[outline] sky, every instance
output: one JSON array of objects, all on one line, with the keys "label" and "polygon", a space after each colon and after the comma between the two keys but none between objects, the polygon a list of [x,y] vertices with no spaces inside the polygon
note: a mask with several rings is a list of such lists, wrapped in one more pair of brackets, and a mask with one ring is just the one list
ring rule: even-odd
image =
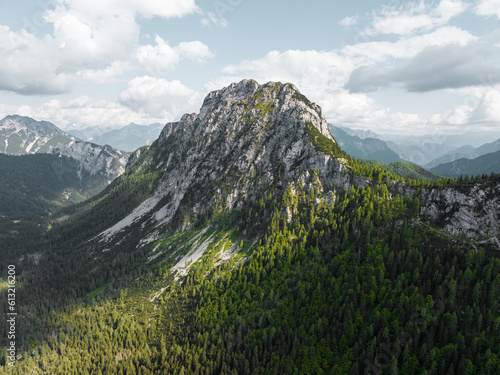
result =
[{"label": "sky", "polygon": [[263,84],[269,81],[292,82],[307,97],[321,106],[326,119],[333,124],[385,134],[418,135],[425,134],[500,133],[500,0],[383,1],[373,0],[335,1],[249,0],[0,0],[0,117],[17,114],[51,122],[65,130],[97,126],[116,128],[133,122],[138,124],[165,123],[178,120],[184,113],[198,112],[205,96],[210,92],[246,78],[254,79]]}]

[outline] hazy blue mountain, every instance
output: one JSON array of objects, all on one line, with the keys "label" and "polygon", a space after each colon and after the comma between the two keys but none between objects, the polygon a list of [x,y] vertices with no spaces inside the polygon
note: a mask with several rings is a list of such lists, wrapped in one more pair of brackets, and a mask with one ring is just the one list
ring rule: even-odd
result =
[{"label": "hazy blue mountain", "polygon": [[372,138],[379,139],[383,140],[382,136],[370,130],[357,129],[353,129],[344,126],[339,125],[333,127],[339,128],[348,134],[348,135],[355,136],[359,137],[361,139]]},{"label": "hazy blue mountain", "polygon": [[70,133],[83,139],[100,145],[109,145],[115,148],[129,152],[131,152],[143,146],[151,145],[154,140],[156,140],[165,124],[155,123],[146,126],[132,123],[130,124],[118,129],[87,128],[80,130],[69,130]]},{"label": "hazy blue mountain", "polygon": [[[349,134],[346,128],[337,127],[329,124],[331,131],[341,148],[350,155],[355,158],[366,159],[372,159],[384,163],[389,163],[395,161],[402,161],[403,159],[398,155],[382,140],[368,137],[363,139],[356,135]],[[351,134],[356,133],[351,130]]]},{"label": "hazy blue mountain", "polygon": [[447,154],[428,163],[425,167],[431,168],[436,166],[454,161],[462,158],[469,159],[473,159],[486,154],[495,152],[500,150],[500,139],[493,142],[484,144],[476,148],[470,145],[463,146]]},{"label": "hazy blue mountain", "polygon": [[[5,229],[13,240],[6,251],[0,251],[0,268],[5,270],[14,258],[21,285],[16,290],[20,308],[16,345],[22,354],[14,373],[73,374],[331,374],[450,373],[495,374],[500,367],[498,324],[499,295],[500,175],[471,182],[450,179],[427,182],[406,179],[381,168],[364,164],[346,154],[332,135],[320,107],[307,99],[294,85],[270,82],[262,86],[250,79],[207,94],[199,114],[186,114],[177,122],[167,124],[154,143],[135,152],[126,171],[95,198],[50,217],[40,231],[19,236],[15,223]],[[0,319],[0,344],[4,349],[10,323]],[[11,373],[4,360],[0,365],[2,373]],[[27,250],[20,256],[20,245]]]},{"label": "hazy blue mountain", "polygon": [[361,159],[360,161],[361,163],[375,167],[379,167],[389,171],[397,175],[402,176],[408,179],[427,181],[435,181],[441,178],[441,177],[432,173],[420,166],[416,164],[408,162],[400,162],[382,163],[374,160],[366,159]]},{"label": "hazy blue mountain", "polygon": [[385,134],[381,136],[401,158],[425,167],[431,167],[444,162],[452,161],[453,158],[470,157],[480,156],[471,153],[474,147],[478,147],[483,145],[494,137],[498,137],[499,133],[489,134],[479,133],[469,133],[457,135],[434,134],[414,136],[408,136]]},{"label": "hazy blue mountain", "polygon": [[15,115],[5,117],[0,122],[0,153],[12,155],[19,155],[50,152],[51,148],[55,146],[66,145],[76,141],[75,137],[63,131],[50,122],[44,121],[37,121],[31,118]]},{"label": "hazy blue mountain", "polygon": [[495,173],[500,173],[500,151],[486,154],[473,159],[462,158],[449,163],[441,164],[429,170],[435,174],[447,177],[458,177],[462,175],[467,175],[472,176]]},{"label": "hazy blue mountain", "polygon": [[490,143],[487,143],[481,146],[476,149],[476,152],[479,156],[498,151],[500,151],[500,138],[495,141]]}]

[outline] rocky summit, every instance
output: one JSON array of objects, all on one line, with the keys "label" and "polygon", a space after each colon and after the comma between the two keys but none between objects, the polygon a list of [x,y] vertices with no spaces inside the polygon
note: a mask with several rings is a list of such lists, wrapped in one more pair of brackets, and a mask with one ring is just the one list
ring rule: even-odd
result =
[{"label": "rocky summit", "polygon": [[[287,188],[310,190],[312,185],[324,196],[346,190],[353,186],[362,188],[370,185],[370,180],[358,173],[352,173],[354,161],[342,151],[331,134],[320,107],[304,97],[294,85],[271,82],[261,85],[252,80],[244,80],[211,93],[207,96],[198,114],[186,114],[177,122],[167,124],[151,148],[138,150],[129,163],[129,174],[156,171],[159,175],[154,192],[128,215],[99,235],[100,247],[109,248],[114,243],[126,243],[123,237],[132,234],[142,245],[158,239],[165,232],[173,232],[190,227],[194,223],[222,211],[239,210],[248,202],[253,202],[264,193],[271,191],[279,198]],[[498,191],[498,186],[480,187],[464,192],[449,188],[453,193],[441,194],[439,189],[416,189],[407,184],[389,180],[389,189],[395,194],[410,197],[419,196],[422,214],[441,221],[443,233],[454,234],[463,233],[469,238],[480,240],[488,236],[493,243],[498,243],[500,232],[498,221],[491,219],[498,216],[496,195],[481,193],[478,197],[476,192],[485,189]],[[465,201],[485,207],[485,211],[471,210]]]},{"label": "rocky summit", "polygon": [[[134,151],[125,172],[100,194],[47,219],[48,232],[26,238],[37,245],[38,253],[26,252],[18,298],[23,302],[18,343],[26,360],[19,361],[19,373],[78,374],[82,373],[125,374],[396,374],[495,374],[500,368],[499,314],[500,266],[498,254],[500,175],[460,179],[414,180],[381,167],[364,164],[346,154],[331,135],[320,108],[302,95],[294,85],[271,82],[263,85],[249,79],[208,94],[198,114],[185,114],[178,122],[167,124],[153,145]],[[10,327],[0,321],[1,338]],[[18,223],[8,223],[13,234]]]},{"label": "rocky summit", "polygon": [[303,96],[294,85],[270,82],[262,86],[252,80],[245,80],[209,94],[204,101],[199,114],[185,114],[179,122],[167,124],[154,145],[136,161],[130,171],[137,172],[143,169],[154,169],[162,172],[154,193],[126,218],[101,234],[101,238],[109,243],[115,235],[120,242],[125,229],[136,222],[144,223],[139,228],[163,227],[168,224],[179,229],[190,225],[213,209],[240,209],[246,200],[255,200],[262,192],[271,187],[284,191],[293,181],[309,181],[313,170],[324,185],[347,185],[349,179],[341,174],[346,170],[345,161],[335,157],[334,152],[340,152],[319,107]]}]

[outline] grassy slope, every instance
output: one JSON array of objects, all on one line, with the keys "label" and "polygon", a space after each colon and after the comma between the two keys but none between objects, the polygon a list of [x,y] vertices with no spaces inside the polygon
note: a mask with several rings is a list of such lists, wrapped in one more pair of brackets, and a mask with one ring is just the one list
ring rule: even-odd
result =
[{"label": "grassy slope", "polygon": [[390,172],[408,179],[427,181],[435,181],[441,178],[440,176],[434,174],[415,164],[407,162],[394,162],[387,164],[381,163],[377,161],[373,160],[365,159],[360,159],[359,161],[364,164],[370,166],[382,168]]}]

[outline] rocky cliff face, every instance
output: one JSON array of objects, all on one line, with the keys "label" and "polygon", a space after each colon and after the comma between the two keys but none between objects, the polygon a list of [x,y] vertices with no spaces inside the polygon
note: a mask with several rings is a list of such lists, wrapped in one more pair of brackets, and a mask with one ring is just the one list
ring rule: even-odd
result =
[{"label": "rocky cliff face", "polygon": [[15,116],[8,116],[0,121],[0,152],[11,155],[19,155],[39,153],[46,153],[50,152],[51,147],[65,145],[75,141],[75,138],[64,132],[51,123],[44,121],[40,122],[28,117],[13,115]]},{"label": "rocky cliff face", "polygon": [[131,226],[146,233],[148,228],[155,228],[158,234],[164,226],[181,228],[189,225],[210,211],[240,209],[246,200],[252,201],[271,189],[282,192],[293,182],[311,183],[313,177],[326,191],[351,184],[349,176],[342,174],[346,169],[344,161],[324,152],[325,147],[334,150],[338,148],[322,115],[320,107],[310,102],[292,84],[268,83],[262,86],[251,80],[245,80],[221,90],[210,93],[205,100],[199,114],[186,114],[179,122],[167,124],[156,142],[144,156],[153,159],[144,168],[151,165],[163,173],[154,194],[123,220],[100,235],[103,242],[120,241],[123,235]]},{"label": "rocky cliff face", "polygon": [[[245,80],[209,94],[205,100],[199,114],[185,114],[179,122],[167,124],[151,148],[140,155],[131,167],[133,173],[147,170],[160,172],[154,193],[126,217],[97,237],[101,247],[108,249],[115,244],[129,243],[128,238],[133,234],[137,245],[148,243],[160,237],[166,232],[174,232],[190,226],[197,220],[220,212],[243,209],[247,202],[253,202],[268,193],[278,199],[289,188],[293,191],[308,190],[313,186],[322,200],[354,185],[362,188],[374,182],[350,172],[349,162],[334,140],[319,107],[309,101],[291,84],[271,83],[261,85],[251,80]],[[498,193],[479,193],[477,197],[451,189],[443,195],[436,189],[422,192],[422,213],[436,218],[451,207],[460,207],[450,214],[443,231],[454,235],[465,230],[469,237],[498,236],[498,211],[495,207]],[[393,194],[415,194],[411,187],[392,183]],[[484,199],[482,205],[488,213],[480,221],[474,210],[477,199]],[[293,213],[289,212],[289,220],[293,220]]]},{"label": "rocky cliff face", "polygon": [[443,233],[453,236],[464,236],[469,239],[484,242],[489,242],[500,248],[500,180],[499,179],[481,183],[473,183],[461,189],[449,187],[442,189],[428,189],[423,191],[421,195],[422,204],[421,215],[427,215],[434,220]]},{"label": "rocky cliff face", "polygon": [[79,171],[82,180],[84,174],[93,177],[100,177],[109,183],[124,172],[128,159],[128,153],[113,148],[109,146],[100,146],[92,143],[80,141],[56,127],[53,123],[42,121],[37,121],[31,118],[14,115],[8,116],[0,121],[0,152],[10,155],[43,154],[43,153],[69,157],[80,163]]},{"label": "rocky cliff face", "polygon": [[81,170],[87,172],[92,176],[101,176],[106,177],[109,183],[124,172],[128,161],[129,156],[127,152],[120,151],[109,146],[101,146],[87,142],[75,141],[67,145],[51,148],[50,153],[57,155],[70,157],[80,162]]}]

